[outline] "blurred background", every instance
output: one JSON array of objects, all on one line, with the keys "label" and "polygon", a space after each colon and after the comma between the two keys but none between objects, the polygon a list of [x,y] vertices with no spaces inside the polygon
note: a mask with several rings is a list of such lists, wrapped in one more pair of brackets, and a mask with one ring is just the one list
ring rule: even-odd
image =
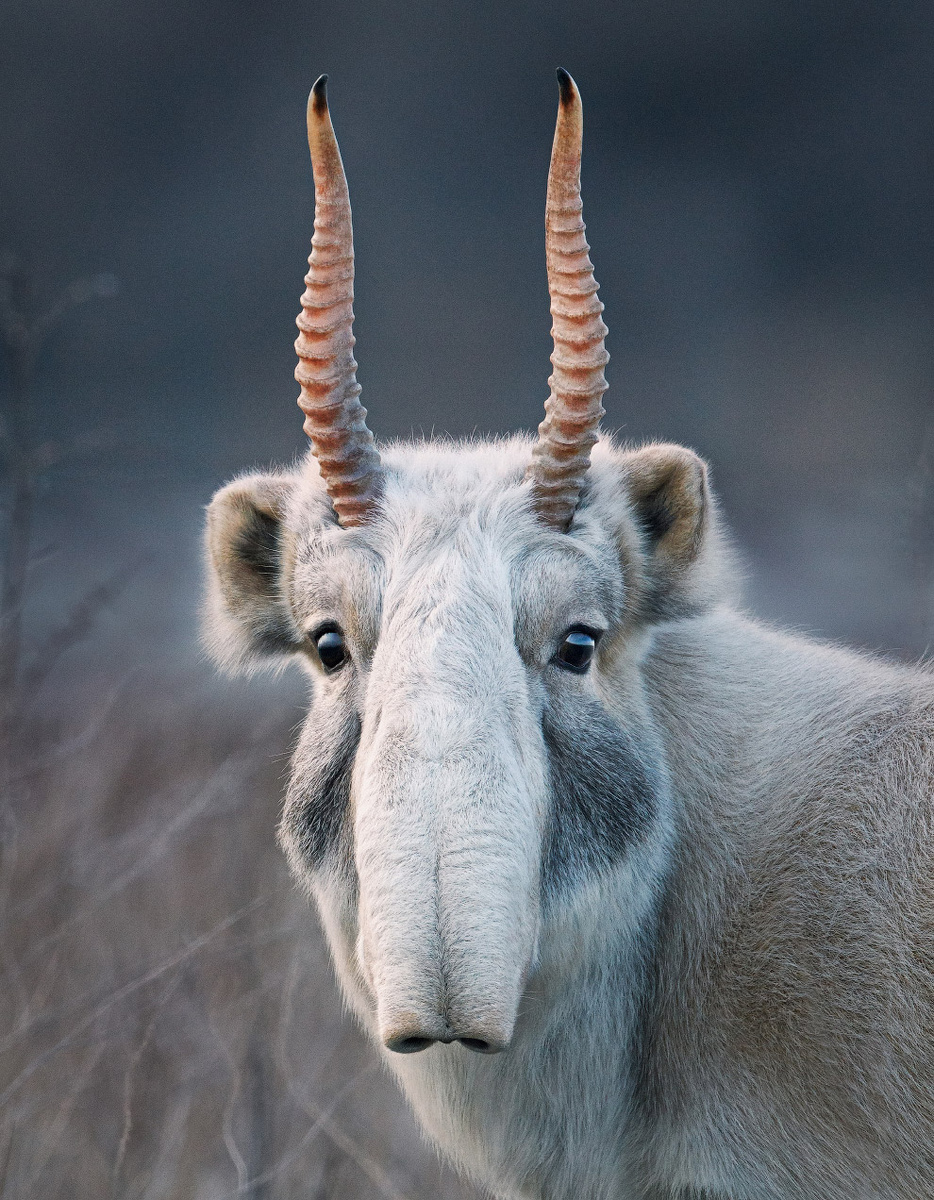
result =
[{"label": "blurred background", "polygon": [[611,335],[607,425],[629,439],[676,439],[706,456],[746,568],[748,606],[770,620],[912,660],[927,653],[934,622],[934,12],[922,1],[738,0],[592,3],[342,0],[341,4],[170,0],[7,0],[0,8],[0,391],[3,441],[0,702],[3,798],[0,894],[0,1197],[252,1198],[471,1197],[420,1141],[403,1104],[340,1007],[314,916],[293,891],[273,841],[282,780],[304,697],[299,680],[216,681],[197,642],[201,511],[216,487],[244,467],[289,462],[304,451],[292,346],[314,209],[303,114],[310,83],[324,70],[355,207],[359,378],[377,435],[499,433],[536,426],[547,390],[550,344],[541,214],[557,97],[554,67],[570,69],[585,100],[584,211]]}]

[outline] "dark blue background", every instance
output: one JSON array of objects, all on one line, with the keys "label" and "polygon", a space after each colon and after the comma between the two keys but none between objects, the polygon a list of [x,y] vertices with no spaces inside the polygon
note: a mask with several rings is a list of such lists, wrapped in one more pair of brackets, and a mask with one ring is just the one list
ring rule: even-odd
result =
[{"label": "dark blue background", "polygon": [[121,292],[77,311],[52,344],[39,373],[37,436],[95,445],[46,473],[36,545],[55,552],[35,573],[29,619],[35,635],[73,594],[141,551],[147,562],[109,621],[117,655],[193,655],[200,506],[237,469],[290,458],[304,448],[295,398],[292,340],[312,219],[312,190],[303,125],[305,96],[318,72],[329,71],[332,110],[349,177],[356,224],[358,372],[377,435],[529,429],[540,420],[551,343],[541,237],[544,190],[556,102],[555,65],[573,72],[585,100],[584,210],[611,334],[607,424],[629,437],[683,440],[706,456],[749,567],[751,604],[772,619],[913,655],[930,635],[930,578],[917,564],[934,558],[919,508],[931,414],[934,252],[934,11],[929,4],[671,0],[667,3],[218,3],[8,0],[0,15],[0,239],[31,260],[46,299],[75,275],[113,271]]}]

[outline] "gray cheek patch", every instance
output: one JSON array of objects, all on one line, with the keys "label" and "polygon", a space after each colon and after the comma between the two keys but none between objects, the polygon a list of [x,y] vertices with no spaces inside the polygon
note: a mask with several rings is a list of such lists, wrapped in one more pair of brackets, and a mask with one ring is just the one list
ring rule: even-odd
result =
[{"label": "gray cheek patch", "polygon": [[308,868],[313,870],[320,867],[328,856],[336,853],[349,837],[349,814],[352,770],[360,739],[360,721],[355,711],[347,719],[344,727],[330,745],[322,744],[315,745],[313,738],[303,736],[304,746],[299,748],[296,767],[289,782],[282,825],[282,837]]},{"label": "gray cheek patch", "polygon": [[632,846],[644,839],[653,825],[664,780],[644,747],[617,724],[596,701],[588,701],[560,719],[546,711],[543,720],[543,735],[549,757],[551,805],[543,852],[542,893],[546,903],[582,881],[622,861]]}]

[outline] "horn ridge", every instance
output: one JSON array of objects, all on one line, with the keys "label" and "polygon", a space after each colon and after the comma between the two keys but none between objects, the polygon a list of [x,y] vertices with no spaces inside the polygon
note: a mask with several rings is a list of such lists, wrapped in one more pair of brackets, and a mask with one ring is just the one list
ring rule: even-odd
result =
[{"label": "horn ridge", "polygon": [[609,358],[605,348],[606,327],[601,318],[604,306],[599,300],[581,212],[580,175],[582,136],[582,108],[578,89],[568,72],[558,69],[559,107],[549,173],[546,206],[546,263],[553,321],[553,372],[548,381],[550,392],[527,474],[532,484],[533,506],[547,525],[564,532],[569,528],[577,506],[604,410],[600,399],[607,388],[603,370]]},{"label": "horn ridge", "polygon": [[330,118],[326,94],[327,75],[321,75],[312,88],[307,106],[307,125],[315,188],[314,231],[301,313],[296,320],[300,333],[294,345],[300,361],[294,374],[302,389],[298,403],[305,415],[304,428],[341,526],[361,525],[371,515],[382,493],[382,470],[373,437],[366,424],[366,410],[358,399],[362,389],[356,379],[357,364],[354,358],[353,313],[354,258],[351,211],[345,173]]}]

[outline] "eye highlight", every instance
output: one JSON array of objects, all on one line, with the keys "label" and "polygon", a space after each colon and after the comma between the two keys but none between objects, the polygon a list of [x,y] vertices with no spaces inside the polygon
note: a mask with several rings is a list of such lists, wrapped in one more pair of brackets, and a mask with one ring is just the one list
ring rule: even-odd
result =
[{"label": "eye highlight", "polygon": [[336,626],[330,625],[317,630],[312,636],[319,659],[326,672],[331,673],[337,670],[348,660],[349,656],[343,634]]},{"label": "eye highlight", "polygon": [[558,647],[553,661],[562,668],[579,674],[586,673],[591,664],[600,634],[583,627],[572,627],[564,635]]}]

